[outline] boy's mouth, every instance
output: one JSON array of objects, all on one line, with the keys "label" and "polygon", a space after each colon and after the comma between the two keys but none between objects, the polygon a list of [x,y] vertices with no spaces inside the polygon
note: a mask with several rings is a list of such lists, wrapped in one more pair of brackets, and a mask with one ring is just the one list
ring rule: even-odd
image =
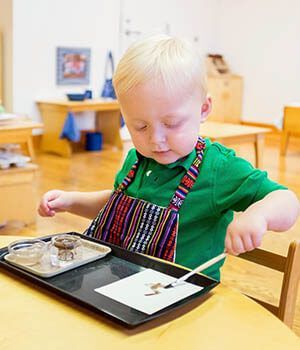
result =
[{"label": "boy's mouth", "polygon": [[158,154],[164,154],[170,151],[171,150],[161,150],[159,151],[153,151],[153,153]]}]

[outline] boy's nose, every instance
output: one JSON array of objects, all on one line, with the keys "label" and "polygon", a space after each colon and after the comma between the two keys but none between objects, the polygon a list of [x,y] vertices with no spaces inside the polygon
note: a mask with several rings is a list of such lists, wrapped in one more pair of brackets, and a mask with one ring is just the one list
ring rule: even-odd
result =
[{"label": "boy's nose", "polygon": [[166,137],[165,133],[161,130],[152,130],[151,134],[150,135],[150,142],[153,144],[160,144],[166,141]]}]

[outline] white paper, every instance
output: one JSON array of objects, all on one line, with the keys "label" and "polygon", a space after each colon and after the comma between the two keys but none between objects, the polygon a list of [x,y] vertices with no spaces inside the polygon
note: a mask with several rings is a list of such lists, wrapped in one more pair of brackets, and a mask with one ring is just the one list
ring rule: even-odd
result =
[{"label": "white paper", "polygon": [[158,294],[150,295],[145,295],[153,293],[151,286],[154,284],[159,283],[165,285],[175,281],[175,278],[157,271],[151,269],[147,269],[143,271],[105,286],[95,289],[96,292],[106,296],[135,309],[148,314],[152,314],[174,303],[200,291],[204,288],[190,283],[184,282],[172,288],[160,288]]}]

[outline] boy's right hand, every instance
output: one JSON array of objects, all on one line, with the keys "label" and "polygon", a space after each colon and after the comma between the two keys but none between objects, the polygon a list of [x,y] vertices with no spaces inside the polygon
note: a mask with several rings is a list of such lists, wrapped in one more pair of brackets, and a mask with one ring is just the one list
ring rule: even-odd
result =
[{"label": "boy's right hand", "polygon": [[53,217],[58,212],[62,212],[67,211],[70,207],[72,203],[72,196],[71,192],[64,191],[60,190],[52,190],[45,193],[42,198],[39,205],[38,210],[39,215],[43,217]]}]

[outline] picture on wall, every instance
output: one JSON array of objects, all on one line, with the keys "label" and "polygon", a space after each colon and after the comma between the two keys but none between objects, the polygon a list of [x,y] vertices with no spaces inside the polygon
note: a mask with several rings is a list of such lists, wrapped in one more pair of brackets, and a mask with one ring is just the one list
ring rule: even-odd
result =
[{"label": "picture on wall", "polygon": [[56,70],[57,82],[58,85],[81,84],[89,84],[90,74],[90,68],[91,50],[88,48],[76,48],[58,47],[56,52],[57,64]]}]

